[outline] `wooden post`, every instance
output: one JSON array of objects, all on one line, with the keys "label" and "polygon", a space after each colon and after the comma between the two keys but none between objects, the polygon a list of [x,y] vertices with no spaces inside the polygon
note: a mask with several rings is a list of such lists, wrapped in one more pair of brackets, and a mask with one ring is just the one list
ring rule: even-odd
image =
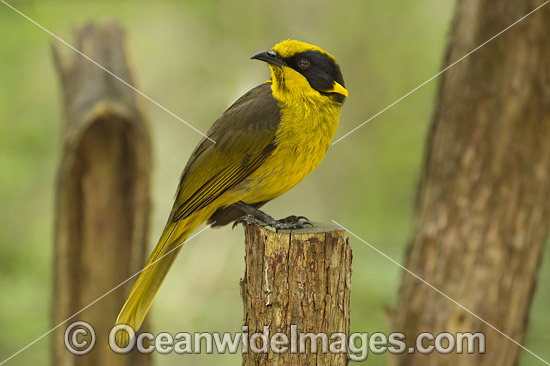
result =
[{"label": "wooden post", "polygon": [[[316,223],[314,228],[276,232],[254,225],[245,225],[246,268],[244,277],[241,281],[241,293],[244,306],[244,325],[248,327],[249,339],[255,332],[264,332],[264,326],[269,326],[269,337],[279,332],[285,334],[288,341],[288,351],[278,354],[273,352],[271,343],[265,346],[265,340],[255,343],[258,348],[263,346],[267,353],[254,353],[251,348],[255,346],[250,343],[248,353],[243,354],[243,366],[278,365],[346,365],[348,361],[347,350],[340,353],[323,353],[322,340],[306,343],[305,353],[291,353],[292,347],[290,343],[294,333],[317,333],[324,332],[330,338],[333,333],[342,333],[349,338],[350,320],[350,302],[352,259],[352,252],[344,230],[337,226]],[[311,343],[317,343],[317,352],[311,352]],[[297,336],[298,347],[295,351],[299,351],[299,336]]]},{"label": "wooden post", "polygon": [[[415,228],[406,266],[413,272],[516,341],[524,341],[539,268],[548,237],[550,218],[550,41],[548,34],[550,7],[546,6],[525,19],[446,72],[442,77],[437,108],[429,137],[427,154],[417,200]],[[483,332],[486,337],[486,354],[421,354],[417,352],[393,357],[393,365],[413,366],[446,365],[488,365],[511,366],[518,364],[522,349],[486,324],[407,273],[403,274],[397,309],[393,317],[393,330],[405,333],[412,347],[416,335],[422,332],[437,334],[443,332]],[[540,5],[540,1],[503,0],[498,2],[460,0],[457,4],[456,13],[445,64],[452,63]]]},{"label": "wooden post", "polygon": [[[150,140],[147,125],[135,92],[79,54],[67,49],[59,49],[54,43],[54,55],[60,76],[63,91],[66,123],[63,130],[63,146],[57,185],[54,262],[54,290],[52,298],[52,313],[54,326],[62,322],[140,270],[145,258],[150,206],[149,190],[150,170]],[[150,357],[133,353],[123,356],[115,354],[107,347],[108,334],[131,287],[130,283],[105,297],[72,319],[53,334],[53,365],[150,365]],[[133,85],[134,81],[125,49],[124,33],[118,25],[112,23],[99,26],[88,25],[76,31],[77,48],[97,62]],[[74,356],[64,347],[63,334],[68,325],[75,320],[84,320],[94,326],[97,337],[95,348],[86,356]]]}]

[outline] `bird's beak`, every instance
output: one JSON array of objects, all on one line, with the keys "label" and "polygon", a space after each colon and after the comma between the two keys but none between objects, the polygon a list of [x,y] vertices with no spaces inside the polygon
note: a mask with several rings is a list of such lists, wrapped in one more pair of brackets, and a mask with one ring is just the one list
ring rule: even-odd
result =
[{"label": "bird's beak", "polygon": [[335,81],[333,84],[331,89],[321,90],[322,92],[329,93],[336,93],[346,96],[344,97],[348,97],[348,91],[340,84]]},{"label": "bird's beak", "polygon": [[270,51],[266,51],[260,52],[252,56],[251,59],[254,59],[264,61],[272,65],[279,66],[286,66],[286,64],[278,54],[274,51],[272,50],[268,50]]}]

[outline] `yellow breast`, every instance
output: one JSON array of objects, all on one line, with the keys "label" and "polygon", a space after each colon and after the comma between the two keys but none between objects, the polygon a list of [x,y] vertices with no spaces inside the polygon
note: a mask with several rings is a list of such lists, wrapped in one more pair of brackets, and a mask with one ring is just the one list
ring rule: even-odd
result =
[{"label": "yellow breast", "polygon": [[276,138],[277,147],[261,167],[247,179],[247,188],[254,188],[249,190],[246,198],[247,202],[257,202],[272,199],[284,193],[295,186],[316,168],[325,156],[338,126],[340,106],[336,104],[328,97],[318,94],[318,97],[305,100],[281,103],[281,121]]}]

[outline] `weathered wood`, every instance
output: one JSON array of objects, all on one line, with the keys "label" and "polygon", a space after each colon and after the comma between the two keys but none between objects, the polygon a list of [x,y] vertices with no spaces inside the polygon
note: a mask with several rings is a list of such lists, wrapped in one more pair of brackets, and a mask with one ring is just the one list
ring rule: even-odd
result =
[{"label": "weathered wood", "polygon": [[[245,231],[246,263],[245,275],[241,282],[241,293],[244,306],[244,323],[248,328],[249,336],[257,332],[263,332],[264,326],[269,325],[270,336],[279,332],[284,333],[290,343],[292,335],[291,325],[296,325],[296,332],[326,333],[330,339],[332,333],[343,333],[349,338],[352,258],[351,248],[343,230],[337,226],[316,223],[314,228],[276,232],[253,225],[246,225]],[[268,345],[269,353],[255,353],[250,350],[247,354],[243,354],[243,366],[275,365],[346,365],[348,361],[347,352],[337,354],[323,353],[320,340],[316,352],[311,353],[309,340],[304,354],[291,354],[290,347],[287,352],[276,355]]]},{"label": "weathered wood", "polygon": [[[149,188],[151,159],[148,127],[135,92],[80,55],[73,52],[65,53],[54,44],[54,54],[61,79],[66,121],[63,131],[63,148],[57,183],[54,262],[54,290],[52,298],[52,322],[56,326],[140,270],[145,258],[150,206]],[[86,356],[73,356],[63,345],[63,333],[69,323],[59,328],[53,336],[53,365],[150,365],[150,357],[133,353],[125,356],[117,355],[107,347],[108,334],[130,289],[131,282],[100,300],[70,321],[83,320],[94,326],[97,337],[95,348]],[[124,32],[118,25],[112,23],[98,26],[88,25],[76,31],[77,48],[96,61],[131,84],[134,80],[125,49]]]},{"label": "weathered wood", "polygon": [[[546,6],[480,49],[444,74],[439,93],[439,102],[430,133],[426,159],[417,199],[415,231],[409,251],[407,267],[412,271],[518,342],[523,342],[543,249],[548,236],[550,213],[550,64],[550,38],[547,33],[550,22],[550,7]],[[502,366],[517,365],[521,348],[427,286],[404,272],[398,306],[393,318],[393,329],[405,333],[411,342],[419,332],[483,332],[487,338],[487,353],[483,355],[407,354],[393,358],[394,364],[411,366],[418,365],[497,365]],[[453,34],[448,48],[446,64],[450,64],[541,4],[537,1],[502,0],[496,3],[479,0],[460,0],[457,6]]]}]

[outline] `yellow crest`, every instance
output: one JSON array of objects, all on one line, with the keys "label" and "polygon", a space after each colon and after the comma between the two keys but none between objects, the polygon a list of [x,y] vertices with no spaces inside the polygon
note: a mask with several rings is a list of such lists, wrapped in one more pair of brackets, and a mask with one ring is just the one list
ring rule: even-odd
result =
[{"label": "yellow crest", "polygon": [[299,41],[295,40],[288,39],[279,43],[275,45],[272,49],[276,52],[283,58],[291,57],[299,53],[309,51],[315,51],[319,52],[328,56],[336,63],[335,59],[332,55],[320,48],[314,45]]}]

